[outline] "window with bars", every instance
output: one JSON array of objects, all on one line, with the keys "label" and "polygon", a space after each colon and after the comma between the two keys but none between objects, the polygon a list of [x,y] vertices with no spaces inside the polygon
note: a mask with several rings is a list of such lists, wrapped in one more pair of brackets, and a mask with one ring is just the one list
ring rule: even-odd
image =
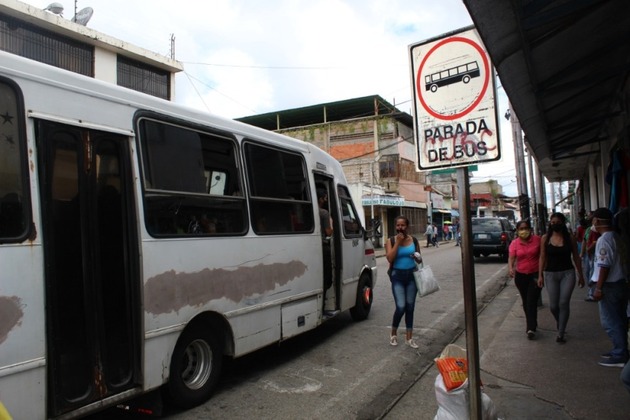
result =
[{"label": "window with bars", "polygon": [[170,73],[147,64],[136,61],[123,56],[119,55],[117,61],[117,84],[121,86],[161,98],[168,100],[170,99]]},{"label": "window with bars", "polygon": [[93,77],[94,73],[93,65],[94,59],[94,51],[93,47],[49,31],[12,17],[0,13],[0,49],[20,56],[84,75]]}]

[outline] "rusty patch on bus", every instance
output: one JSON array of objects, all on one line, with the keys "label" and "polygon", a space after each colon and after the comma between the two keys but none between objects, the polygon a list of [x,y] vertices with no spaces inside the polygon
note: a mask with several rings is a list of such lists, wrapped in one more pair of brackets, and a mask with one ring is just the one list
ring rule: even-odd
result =
[{"label": "rusty patch on bus", "polygon": [[0,296],[0,344],[4,342],[10,332],[15,326],[20,325],[23,314],[21,300],[16,296]]},{"label": "rusty patch on bus", "polygon": [[233,270],[221,269],[207,269],[194,273],[177,273],[171,270],[148,279],[145,285],[145,310],[155,315],[177,311],[186,306],[197,306],[202,305],[212,300],[224,298],[235,302],[239,302],[250,296],[263,294],[285,284],[305,274],[307,267],[302,261],[292,261],[287,263],[260,264],[252,267],[240,267]]}]

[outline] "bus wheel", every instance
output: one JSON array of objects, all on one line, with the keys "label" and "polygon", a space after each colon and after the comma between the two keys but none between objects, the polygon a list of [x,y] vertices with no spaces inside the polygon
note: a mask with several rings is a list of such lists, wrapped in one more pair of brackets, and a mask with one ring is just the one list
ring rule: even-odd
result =
[{"label": "bus wheel", "polygon": [[208,331],[197,326],[184,331],[179,339],[172,355],[169,380],[166,386],[166,398],[170,403],[183,408],[191,408],[200,404],[209,399],[219,378],[222,366],[222,349],[217,338]]},{"label": "bus wheel", "polygon": [[373,291],[368,274],[362,274],[358,282],[356,301],[355,306],[349,310],[353,321],[360,321],[365,320],[368,316],[372,305],[373,297]]}]

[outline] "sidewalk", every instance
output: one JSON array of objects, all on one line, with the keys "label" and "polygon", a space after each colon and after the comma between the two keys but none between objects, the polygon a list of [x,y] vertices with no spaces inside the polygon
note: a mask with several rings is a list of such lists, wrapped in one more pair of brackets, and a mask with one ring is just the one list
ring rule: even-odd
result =
[{"label": "sidewalk", "polygon": [[[539,326],[536,340],[528,340],[525,333],[525,320],[517,289],[510,279],[506,288],[502,290],[478,317],[480,368],[484,391],[494,403],[498,416],[504,420],[527,419],[600,419],[613,420],[630,418],[630,396],[619,380],[621,369],[598,366],[599,355],[610,349],[610,342],[599,321],[598,304],[584,301],[585,289],[576,288],[572,296],[570,317],[565,337],[567,344],[557,344],[555,340],[556,332],[555,321],[549,310],[546,290],[542,291],[544,306],[539,309],[538,320]],[[408,418],[411,413],[415,419],[433,419],[438,409],[435,399],[434,382],[438,372],[434,364],[402,398],[385,418],[389,420]],[[466,337],[464,333],[455,343],[465,348]]]}]

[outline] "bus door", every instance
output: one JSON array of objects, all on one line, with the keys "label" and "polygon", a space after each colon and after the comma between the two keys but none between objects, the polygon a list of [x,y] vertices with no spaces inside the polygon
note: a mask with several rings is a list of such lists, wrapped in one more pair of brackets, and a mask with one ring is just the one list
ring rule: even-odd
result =
[{"label": "bus door", "polygon": [[[340,275],[341,265],[341,256],[338,250],[340,249],[340,240],[338,232],[338,221],[337,203],[334,185],[331,178],[316,175],[315,178],[317,191],[325,190],[327,195],[327,200],[323,205],[324,210],[328,211],[332,223],[333,233],[330,239],[324,240],[322,244],[323,254],[323,264],[324,278],[328,270],[328,276],[332,276],[332,285],[329,289],[325,291],[324,311],[335,311],[340,309],[340,285],[338,280]],[[330,254],[330,259],[327,264],[326,260]],[[320,225],[322,223],[320,214]]]},{"label": "bus door", "polygon": [[357,297],[358,287],[366,287],[363,285],[358,285],[359,278],[365,261],[365,247],[364,232],[359,217],[348,188],[339,184],[336,188],[339,212],[339,225],[338,229],[341,240],[338,253],[341,258],[341,268],[340,277],[343,288],[343,308],[353,307],[357,302]]},{"label": "bus door", "polygon": [[139,304],[136,230],[133,215],[132,183],[128,137],[49,122],[38,121],[37,138],[39,154],[46,292],[48,395],[49,415],[53,417],[136,387],[139,375]]}]

